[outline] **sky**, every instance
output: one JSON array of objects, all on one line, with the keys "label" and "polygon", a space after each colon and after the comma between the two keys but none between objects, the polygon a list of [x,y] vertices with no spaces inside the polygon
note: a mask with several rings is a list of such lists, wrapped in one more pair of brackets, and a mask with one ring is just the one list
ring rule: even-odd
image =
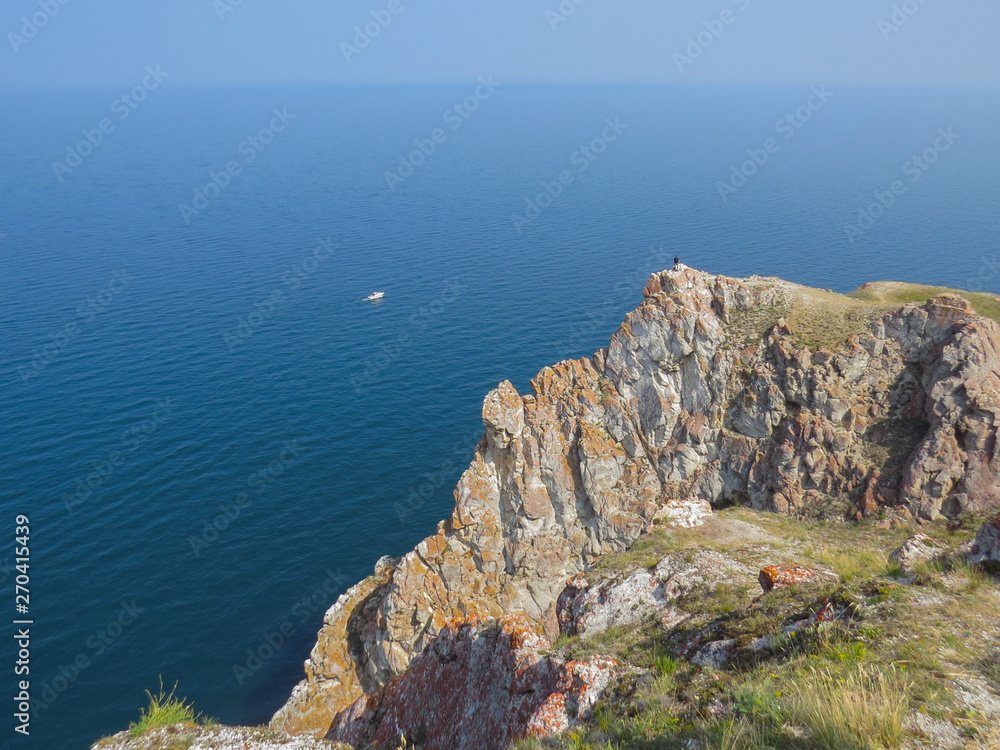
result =
[{"label": "sky", "polygon": [[0,90],[96,88],[133,85],[147,66],[160,66],[174,85],[464,83],[488,74],[505,83],[680,83],[736,85],[812,85],[1000,89],[1000,2],[993,0],[204,0],[5,0],[0,15]]}]

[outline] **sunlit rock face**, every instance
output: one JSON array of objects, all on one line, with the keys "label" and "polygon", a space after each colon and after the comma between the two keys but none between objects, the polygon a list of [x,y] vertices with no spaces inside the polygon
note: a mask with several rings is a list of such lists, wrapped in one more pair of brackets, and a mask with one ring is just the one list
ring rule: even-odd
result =
[{"label": "sunlit rock face", "polygon": [[[711,507],[739,504],[795,516],[817,513],[869,514],[885,508],[895,516],[933,518],[1000,506],[1000,451],[996,448],[1000,409],[1000,325],[974,314],[966,299],[945,294],[926,303],[871,312],[840,342],[827,348],[798,336],[795,322],[817,305],[848,305],[852,300],[774,279],[731,279],[680,267],[651,276],[639,307],[628,315],[606,348],[587,358],[562,362],[539,372],[526,396],[505,381],[487,395],[482,409],[485,433],[456,488],[453,515],[411,552],[346,593],[329,612],[306,667],[306,678],[271,722],[276,729],[322,737],[346,725],[338,717],[350,706],[355,726],[375,695],[388,702],[381,710],[403,712],[407,668],[438,641],[452,622],[472,617],[483,623],[516,614],[549,639],[559,634],[557,602],[571,579],[586,572],[597,556],[626,548],[659,517],[699,518]],[[363,730],[381,738],[383,724]]]}]

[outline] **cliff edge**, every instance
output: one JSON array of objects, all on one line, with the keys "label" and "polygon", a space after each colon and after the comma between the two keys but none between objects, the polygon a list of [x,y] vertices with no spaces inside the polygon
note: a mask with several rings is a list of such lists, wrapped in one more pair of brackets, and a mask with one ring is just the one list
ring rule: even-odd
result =
[{"label": "cliff edge", "polygon": [[573,577],[587,572],[598,557],[626,549],[659,519],[681,523],[715,509],[742,505],[797,518],[888,516],[905,520],[951,518],[1000,506],[1000,324],[976,313],[966,295],[947,293],[901,306],[909,287],[871,284],[848,297],[771,278],[732,279],[679,266],[649,278],[641,305],[627,316],[607,347],[592,356],[543,368],[523,396],[507,381],[485,396],[483,411],[485,434],[454,492],[455,510],[432,535],[399,560],[381,560],[374,574],[351,589],[329,610],[305,669],[306,677],[271,721],[272,729],[364,744],[414,730],[415,712],[400,707],[401,685],[437,691],[451,679],[432,672],[424,656],[436,648],[441,663],[463,659],[497,659],[538,698],[534,702],[509,695],[508,686],[493,686],[497,716],[475,719],[507,738],[532,728],[559,731],[586,717],[593,700],[584,697],[612,665],[602,662],[561,664],[548,655],[545,643],[561,634],[558,602]]}]

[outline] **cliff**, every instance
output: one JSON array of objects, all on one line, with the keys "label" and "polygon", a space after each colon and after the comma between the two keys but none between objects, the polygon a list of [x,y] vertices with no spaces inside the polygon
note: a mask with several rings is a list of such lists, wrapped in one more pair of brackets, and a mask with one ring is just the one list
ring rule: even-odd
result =
[{"label": "cliff", "polygon": [[[770,278],[731,279],[680,267],[651,276],[640,305],[596,355],[543,369],[523,396],[507,381],[486,396],[483,408],[485,434],[456,488],[453,515],[403,559],[380,561],[373,575],[346,592],[329,611],[306,666],[306,677],[271,721],[272,730],[380,747],[400,738],[425,749],[502,748],[519,735],[561,732],[588,719],[598,696],[626,666],[602,654],[586,654],[573,661],[552,646],[553,640],[629,623],[623,612],[656,613],[662,629],[673,627],[692,613],[674,605],[696,588],[755,577],[757,559],[705,558],[693,566],[665,557],[623,589],[593,580],[595,565],[627,550],[658,527],[696,527],[712,509],[740,506],[805,524],[816,518],[875,520],[887,527],[979,515],[1000,506],[1000,325],[972,308],[1000,310],[996,297],[947,293],[903,305],[922,290],[895,284],[870,285],[847,297]],[[700,656],[705,666],[722,662],[733,644]],[[705,647],[703,632],[691,644]]]}]

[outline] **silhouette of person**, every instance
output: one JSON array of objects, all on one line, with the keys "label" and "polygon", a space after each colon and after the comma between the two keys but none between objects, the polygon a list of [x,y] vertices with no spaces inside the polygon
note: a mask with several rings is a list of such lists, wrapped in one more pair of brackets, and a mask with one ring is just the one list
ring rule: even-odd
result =
[{"label": "silhouette of person", "polygon": [[680,264],[680,260],[679,256],[675,256],[674,261],[674,265],[678,265]]}]

